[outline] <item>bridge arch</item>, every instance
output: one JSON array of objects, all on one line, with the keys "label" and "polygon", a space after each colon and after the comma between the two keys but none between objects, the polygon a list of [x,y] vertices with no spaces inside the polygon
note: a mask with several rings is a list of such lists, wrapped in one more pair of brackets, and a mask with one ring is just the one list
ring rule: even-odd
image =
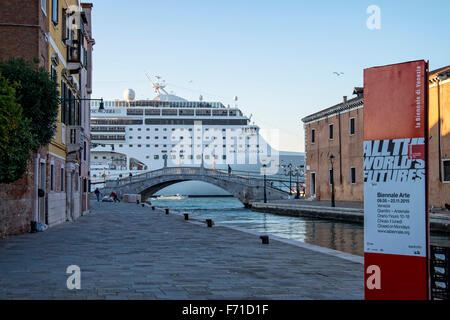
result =
[{"label": "bridge arch", "polygon": [[[170,185],[185,181],[200,181],[215,185],[225,190],[241,201],[244,205],[248,205],[252,200],[263,200],[264,196],[264,187],[263,180],[228,173],[220,170],[208,169],[201,167],[171,167],[161,169],[136,176],[130,177],[115,181],[110,181],[106,183],[105,192],[109,192],[113,190],[122,194],[132,193],[136,194],[140,194],[145,198]],[[267,199],[283,199],[287,198],[287,193],[278,189],[266,185],[266,195]]]}]

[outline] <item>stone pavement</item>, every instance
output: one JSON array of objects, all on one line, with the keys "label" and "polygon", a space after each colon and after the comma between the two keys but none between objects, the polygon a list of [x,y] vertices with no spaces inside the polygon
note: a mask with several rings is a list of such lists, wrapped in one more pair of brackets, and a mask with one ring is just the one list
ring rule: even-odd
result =
[{"label": "stone pavement", "polygon": [[[18,236],[0,241],[0,299],[363,299],[363,265],[320,252],[273,240],[267,245],[262,245],[260,239],[255,235],[223,227],[207,228],[205,224],[195,224],[184,221],[182,217],[173,213],[167,214],[134,204],[114,203],[99,203],[92,201],[92,213],[72,222],[68,222],[51,228],[44,232]],[[81,290],[68,290],[66,286],[66,268],[70,265],[78,265],[81,269]]]}]

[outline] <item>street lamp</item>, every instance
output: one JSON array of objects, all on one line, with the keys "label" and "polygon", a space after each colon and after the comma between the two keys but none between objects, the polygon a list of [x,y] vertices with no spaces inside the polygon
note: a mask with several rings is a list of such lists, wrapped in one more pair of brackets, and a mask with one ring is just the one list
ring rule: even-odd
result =
[{"label": "street lamp", "polygon": [[264,180],[264,203],[267,203],[266,188],[266,170],[267,166],[268,165],[264,164],[263,164],[262,168],[263,166]]},{"label": "street lamp", "polygon": [[287,165],[282,165],[282,167],[284,170],[284,175],[289,175],[289,195],[291,195],[292,191],[292,164],[290,163]]},{"label": "street lamp", "polygon": [[331,195],[331,207],[335,207],[335,200],[334,175],[334,165],[333,167],[335,157],[334,156],[332,153],[329,158],[331,163],[332,168],[331,171],[331,176],[330,176],[332,188]]},{"label": "street lamp", "polygon": [[296,190],[297,188],[295,199],[299,199],[300,197],[299,190],[298,185],[299,187],[299,174],[303,175],[303,171],[298,169],[303,168],[303,166],[302,165],[296,166],[294,170],[292,163],[287,164],[289,165],[281,165],[281,166],[284,170],[283,172],[285,176],[289,175],[289,194],[293,193],[292,192],[292,176],[297,176],[296,181]]},{"label": "street lamp", "polygon": [[296,166],[295,174],[294,174],[296,177],[296,194],[295,199],[299,199],[300,198],[299,181],[299,176],[304,174],[304,171],[300,169],[304,166]]}]

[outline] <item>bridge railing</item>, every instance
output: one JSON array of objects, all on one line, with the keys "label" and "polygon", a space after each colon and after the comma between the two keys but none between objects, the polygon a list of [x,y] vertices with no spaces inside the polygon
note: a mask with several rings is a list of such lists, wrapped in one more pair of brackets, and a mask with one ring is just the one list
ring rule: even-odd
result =
[{"label": "bridge railing", "polygon": [[258,186],[263,184],[263,179],[255,177],[249,177],[244,175],[234,174],[230,174],[226,171],[199,167],[168,167],[153,171],[144,173],[137,175],[115,180],[106,181],[105,188],[112,188],[146,180],[162,176],[173,175],[203,175],[218,178],[222,180],[232,181],[238,183],[243,183],[247,185],[254,186]]}]

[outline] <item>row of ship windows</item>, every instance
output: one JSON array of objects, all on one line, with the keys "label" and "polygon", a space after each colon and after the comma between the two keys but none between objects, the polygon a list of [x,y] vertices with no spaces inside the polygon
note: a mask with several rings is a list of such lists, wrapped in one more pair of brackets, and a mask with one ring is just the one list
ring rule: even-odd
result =
[{"label": "row of ship windows", "polygon": [[[197,122],[201,123],[201,125],[214,125],[219,126],[234,125],[238,125],[243,126],[248,124],[248,119],[204,119],[200,120],[196,119],[157,119],[145,118],[145,125],[180,125],[191,126],[196,125]],[[91,125],[141,125],[144,123],[143,120],[137,119],[91,119]]]},{"label": "row of ship windows", "polygon": [[[187,158],[188,159],[193,159],[193,155],[187,155],[185,158],[185,156],[181,154],[182,155],[170,155],[171,159],[175,159],[178,157],[181,159]],[[211,155],[211,158],[213,158],[217,160],[220,157],[217,155]],[[154,155],[153,157],[155,160],[160,159],[160,156],[161,155]],[[210,155],[204,155],[204,158],[208,160],[209,158],[210,160]],[[196,159],[201,159],[202,156],[200,155],[196,155]],[[226,155],[222,155],[222,159],[225,160],[226,160]],[[146,156],[147,159],[151,158],[149,157],[151,156]],[[94,157],[94,159],[98,159],[98,157]],[[164,155],[162,155],[161,157],[162,159]],[[106,157],[103,157],[103,159],[106,159]]]},{"label": "row of ship windows", "polygon": [[[93,127],[92,126],[91,131],[101,132],[102,131],[116,131],[123,132],[125,131],[125,127]],[[184,132],[184,128],[172,128],[171,131],[179,130]],[[217,128],[211,128],[211,130],[212,131],[219,131],[219,129]],[[233,132],[237,130],[234,128],[230,128],[232,129],[227,129]],[[159,128],[154,128],[154,132],[159,131]],[[192,132],[193,130],[194,129],[190,128],[186,131],[188,131]],[[210,129],[210,128],[205,128],[204,131],[209,131]],[[137,127],[137,131],[142,131],[142,129]],[[226,129],[222,129],[222,132],[226,132],[228,130]],[[167,128],[163,128],[162,131],[167,131]],[[252,131],[246,130],[242,130],[245,132],[250,132]],[[133,131],[133,128],[129,128],[129,131]],[[146,131],[150,131],[150,128],[146,128]],[[197,128],[197,131],[203,131],[199,128]]]},{"label": "row of ship windows", "polygon": [[[123,146],[121,143],[117,146],[120,148],[124,147]],[[149,144],[144,145],[148,148],[149,147],[151,147],[151,145]],[[155,148],[159,147],[158,143],[154,145]],[[128,146],[133,148],[133,144],[129,144]],[[237,147],[241,148],[244,146],[241,144]],[[136,146],[138,147],[142,147],[141,143]],[[176,147],[177,146],[176,144],[172,144],[172,147]],[[209,147],[210,146],[209,144],[205,144],[205,147]],[[230,145],[230,148],[234,148],[235,147],[234,145]],[[187,147],[193,148],[192,147],[194,146],[192,144]],[[184,144],[178,145],[183,148],[184,146]],[[226,148],[226,144],[222,145],[223,148]],[[163,147],[167,147],[167,145],[165,144],[161,146]],[[200,143],[195,146],[200,147],[201,147]],[[219,146],[217,145],[212,145],[216,148]],[[252,147],[250,146],[252,145],[247,145],[248,148]],[[259,148],[259,145],[256,145],[256,148]],[[101,146],[104,147],[106,146],[102,144]],[[95,147],[96,147],[95,143],[94,146]]]},{"label": "row of ship windows", "polygon": [[[170,130],[174,131],[177,130],[184,131],[184,128],[173,128]],[[215,131],[219,131],[219,129],[217,128],[210,128],[213,129]],[[159,131],[159,128],[154,128],[154,131]],[[192,131],[194,129],[190,128],[189,127],[188,131]],[[204,131],[209,131],[209,128],[205,128]],[[234,131],[237,129],[232,128],[229,130]],[[133,131],[133,128],[129,128],[129,131]],[[141,128],[137,128],[137,131],[141,131]],[[146,128],[146,131],[150,131],[150,128]],[[163,131],[167,131],[167,128],[163,128]],[[197,131],[201,131],[201,129],[199,128],[197,128]],[[222,129],[223,132],[226,132],[226,129]]]},{"label": "row of ship windows", "polygon": [[[171,137],[172,140],[177,140],[177,138],[175,137]],[[182,140],[185,138],[182,136],[180,136],[179,139]],[[214,141],[215,140],[218,138],[214,136],[215,137],[211,137]],[[138,135],[137,139],[141,139],[143,137],[139,136]],[[159,137],[157,136],[155,136],[154,139],[159,139]],[[166,139],[167,139],[167,136],[164,136],[161,138]],[[129,136],[129,139],[133,139],[133,136]],[[150,139],[150,136],[146,136],[146,139]],[[206,136],[205,139],[209,139],[210,137],[208,136]],[[192,140],[194,138],[192,137],[187,137]],[[227,137],[222,137],[223,140],[227,139],[225,138]],[[198,136],[197,139],[201,139],[202,138]],[[242,137],[239,137],[239,140],[242,140]],[[250,140],[249,136],[248,138],[247,136],[247,140]]]}]

